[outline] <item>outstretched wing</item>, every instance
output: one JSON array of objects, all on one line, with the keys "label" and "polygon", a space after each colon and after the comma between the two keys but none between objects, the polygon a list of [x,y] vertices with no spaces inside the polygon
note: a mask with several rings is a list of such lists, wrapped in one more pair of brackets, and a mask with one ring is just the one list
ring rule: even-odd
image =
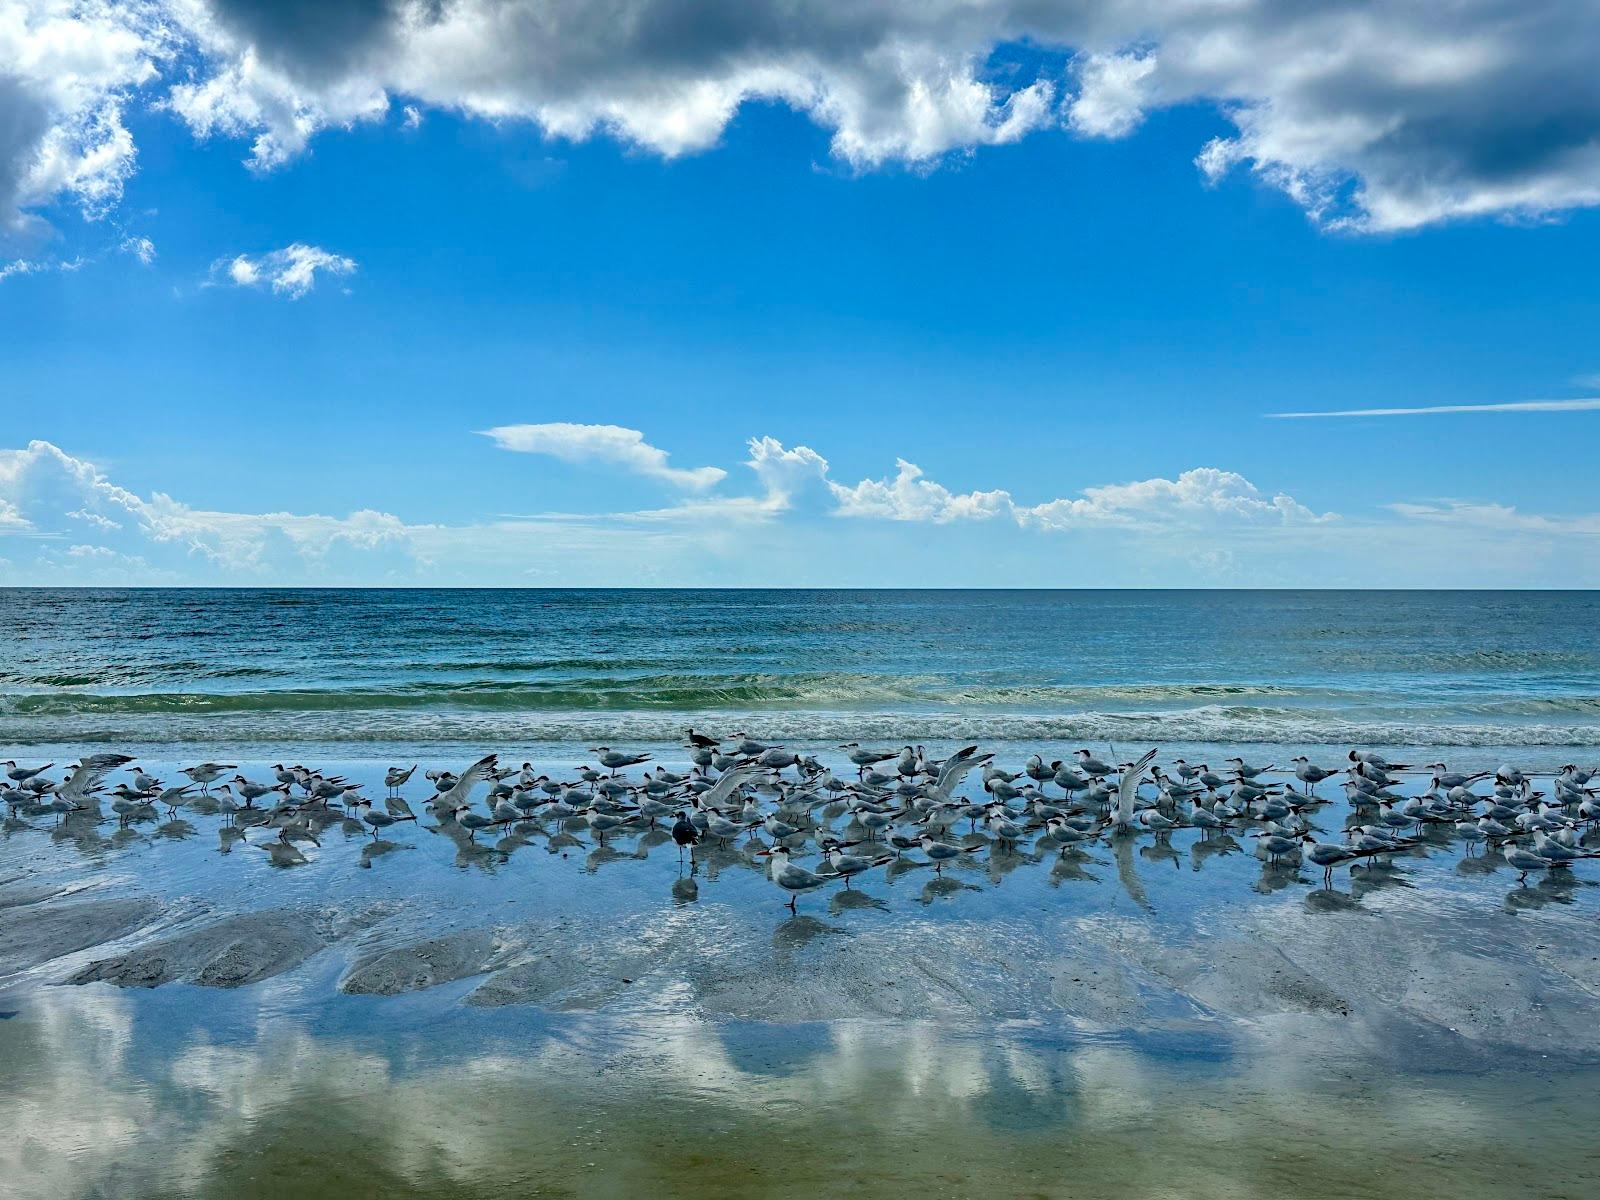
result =
[{"label": "outstretched wing", "polygon": [[468,767],[458,778],[454,785],[435,804],[457,808],[466,803],[474,786],[485,778],[488,772],[494,768],[497,762],[497,754],[489,754]]},{"label": "outstretched wing", "polygon": [[1134,806],[1140,781],[1156,758],[1157,750],[1151,749],[1122,773],[1118,785],[1117,817],[1116,822],[1119,827],[1128,827],[1133,823]]},{"label": "outstretched wing", "polygon": [[112,771],[134,760],[132,756],[109,752],[85,755],[58,791],[58,795],[67,800],[75,802],[86,794]]},{"label": "outstretched wing", "polygon": [[719,806],[744,784],[762,773],[762,768],[754,764],[745,764],[730,768],[720,776],[715,784],[698,798],[698,805],[703,808]]},{"label": "outstretched wing", "polygon": [[939,799],[949,799],[966,775],[974,768],[992,758],[992,754],[977,754],[977,746],[968,746],[952,755],[942,766],[932,790]]}]

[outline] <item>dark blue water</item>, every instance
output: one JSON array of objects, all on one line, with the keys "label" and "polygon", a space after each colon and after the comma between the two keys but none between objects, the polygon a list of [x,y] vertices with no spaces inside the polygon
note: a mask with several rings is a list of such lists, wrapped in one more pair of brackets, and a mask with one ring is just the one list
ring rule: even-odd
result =
[{"label": "dark blue water", "polygon": [[1176,743],[1567,747],[1600,744],[1600,594],[1589,592],[852,591],[0,590],[0,745],[62,743],[555,743],[599,737],[646,742],[673,741],[690,720],[793,740],[965,738]]}]

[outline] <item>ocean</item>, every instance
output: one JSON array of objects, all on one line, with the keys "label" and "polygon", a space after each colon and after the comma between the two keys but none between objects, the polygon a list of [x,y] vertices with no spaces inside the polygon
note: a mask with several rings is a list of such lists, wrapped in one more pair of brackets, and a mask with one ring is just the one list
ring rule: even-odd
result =
[{"label": "ocean", "polygon": [[690,722],[770,740],[980,741],[1160,745],[1402,746],[1560,752],[1600,743],[1600,592],[1371,592],[1365,591],[77,590],[0,590],[0,745],[361,746],[377,751],[447,745],[515,746],[591,742],[675,743]]}]

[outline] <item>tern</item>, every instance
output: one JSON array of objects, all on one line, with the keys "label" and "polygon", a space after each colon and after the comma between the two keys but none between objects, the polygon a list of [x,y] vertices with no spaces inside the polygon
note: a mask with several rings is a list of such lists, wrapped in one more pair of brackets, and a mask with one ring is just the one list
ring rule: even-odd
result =
[{"label": "tern", "polygon": [[7,777],[16,783],[22,783],[39,775],[55,764],[47,763],[41,766],[32,768],[19,767],[14,760],[0,760],[0,767],[5,767]]},{"label": "tern", "polygon": [[596,754],[601,765],[609,770],[614,778],[618,770],[628,766],[640,764],[650,760],[650,754],[629,754],[625,752],[613,750],[608,747],[593,747],[590,752]]},{"label": "tern", "polygon": [[410,769],[403,769],[396,767],[388,769],[385,774],[384,781],[386,788],[392,792],[401,788],[412,776],[418,767],[414,764]]},{"label": "tern", "polygon": [[1089,749],[1078,749],[1075,754],[1079,761],[1078,766],[1081,771],[1093,777],[1104,777],[1115,773],[1114,767],[1093,757]]},{"label": "tern", "polygon": [[403,821],[410,821],[414,822],[418,819],[414,815],[404,816],[395,816],[388,812],[368,809],[361,818],[371,827],[372,836],[376,839],[381,830]]},{"label": "tern", "polygon": [[1319,782],[1332,777],[1339,772],[1328,770],[1311,763],[1307,756],[1300,756],[1292,760],[1295,764],[1295,776],[1313,790]]},{"label": "tern", "polygon": [[851,877],[869,870],[874,867],[894,861],[896,856],[891,854],[870,857],[862,855],[846,854],[843,847],[836,846],[827,851],[826,857],[834,872],[845,879],[845,886],[849,888]]},{"label": "tern", "polygon": [[1519,872],[1518,883],[1525,883],[1527,875],[1534,870],[1548,870],[1557,864],[1513,842],[1508,842],[1502,849],[1503,856],[1509,865]]},{"label": "tern", "polygon": [[934,864],[937,872],[942,872],[942,867],[945,862],[960,858],[964,854],[971,853],[978,847],[964,847],[939,840],[925,833],[920,838],[921,848],[930,861]]},{"label": "tern", "polygon": [[769,861],[769,878],[778,886],[790,894],[789,909],[796,913],[798,894],[824,886],[831,881],[830,877],[819,875],[791,863],[787,852],[780,848],[759,851],[757,857],[766,857]]}]

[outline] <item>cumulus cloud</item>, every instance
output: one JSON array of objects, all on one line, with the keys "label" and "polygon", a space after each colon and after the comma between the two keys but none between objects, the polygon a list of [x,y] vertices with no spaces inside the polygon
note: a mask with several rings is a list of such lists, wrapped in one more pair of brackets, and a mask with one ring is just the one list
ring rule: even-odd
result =
[{"label": "cumulus cloud", "polygon": [[1093,53],[1083,57],[1077,65],[1079,90],[1067,108],[1068,122],[1073,130],[1089,136],[1119,138],[1131,133],[1143,120],[1146,112],[1155,102],[1154,85],[1159,64],[1154,55],[1133,53]]},{"label": "cumulus cloud", "polygon": [[1114,0],[886,0],[866,5],[817,0],[709,4],[696,0],[249,0],[0,0],[0,220],[15,225],[27,210],[66,194],[94,213],[115,202],[136,158],[123,114],[132,104],[163,104],[198,136],[244,139],[252,166],[268,171],[303,153],[320,131],[384,119],[397,104],[410,127],[430,108],[496,122],[526,121],[550,138],[610,137],[669,157],[712,148],[744,104],[782,103],[827,128],[836,157],[861,170],[892,162],[919,164],[1063,125],[1081,137],[1129,137],[1155,109],[1211,104],[1233,129],[1191,152],[1208,179],[1242,169],[1284,192],[1326,226],[1380,232],[1487,214],[1530,218],[1600,203],[1600,73],[1594,70],[1600,7],[1570,0],[1401,0],[1373,6],[1338,0]]},{"label": "cumulus cloud", "polygon": [[614,425],[556,422],[501,426],[480,432],[501,448],[511,451],[545,455],[573,463],[598,462],[618,466],[635,473],[690,490],[704,490],[721,481],[727,474],[722,469],[710,466],[683,469],[670,466],[667,452],[646,442],[641,431]]},{"label": "cumulus cloud", "polygon": [[75,201],[91,217],[102,214],[120,199],[124,183],[134,170],[136,150],[123,118],[126,106],[171,62],[176,31],[163,5],[135,0],[0,0],[0,233],[20,233],[36,223],[26,211],[65,196]]},{"label": "cumulus cloud", "polygon": [[342,518],[281,512],[250,514],[195,509],[160,492],[144,498],[111,482],[94,464],[68,454],[49,442],[35,440],[24,449],[0,449],[0,530],[52,541],[73,539],[63,554],[77,558],[166,550],[174,561],[197,558],[229,571],[247,572],[281,567],[286,559],[316,560],[341,547],[370,551],[403,546],[409,530],[393,515],[364,509]]},{"label": "cumulus cloud", "polygon": [[891,479],[863,480],[852,486],[829,483],[840,515],[854,517],[874,517],[905,521],[932,521],[938,523],[967,519],[984,519],[1016,512],[1016,507],[1007,491],[976,491],[960,495],[926,478],[919,467],[903,459],[897,459],[897,474]]},{"label": "cumulus cloud", "polygon": [[213,264],[213,278],[222,277],[239,287],[263,287],[298,300],[314,289],[318,272],[340,276],[352,274],[358,267],[354,260],[311,245],[295,243],[287,247],[259,256],[243,254]]},{"label": "cumulus cloud", "polygon": [[919,522],[937,525],[1003,519],[1023,529],[1055,532],[1086,529],[1155,529],[1199,526],[1317,524],[1337,520],[1337,514],[1315,512],[1286,494],[1267,495],[1238,473],[1207,467],[1190,469],[1174,479],[1156,478],[1086,488],[1076,496],[1024,505],[1005,489],[956,491],[930,478],[914,463],[897,458],[895,475],[845,484],[833,478],[828,460],[809,446],[786,447],[776,439],[766,436],[749,439],[746,465],[761,487],[754,495],[710,495],[663,509],[625,515],[644,519],[690,521],[711,517],[768,522],[791,513],[898,522]]},{"label": "cumulus cloud", "polygon": [[[956,492],[928,478],[917,465],[899,458],[894,477],[863,480],[853,485],[827,480],[837,516],[936,523],[1007,518],[1024,527],[1056,531],[1093,526],[1171,525],[1204,522],[1319,522],[1335,519],[1336,514],[1318,514],[1285,494],[1265,496],[1251,482],[1237,473],[1206,467],[1187,470],[1174,479],[1154,478],[1127,483],[1086,487],[1078,497],[1055,499],[1032,505],[1019,504],[1007,489]],[[828,464],[822,460],[820,473],[825,476]]]},{"label": "cumulus cloud", "polygon": [[[869,585],[886,581],[981,584],[1020,566],[1037,582],[1057,585],[1198,582],[1222,571],[1265,583],[1317,580],[1342,585],[1581,585],[1600,581],[1589,548],[1600,529],[1600,513],[1538,514],[1491,503],[1450,500],[1396,504],[1363,517],[1335,520],[1283,495],[1266,494],[1238,474],[1208,467],[1138,482],[1090,487],[1072,496],[1033,505],[1021,504],[1006,490],[956,492],[903,461],[887,477],[840,484],[821,453],[764,436],[749,442],[750,493],[708,491],[654,512],[563,514],[445,523],[408,521],[393,513],[365,507],[340,516],[315,513],[223,511],[196,507],[165,493],[136,494],[91,463],[42,440],[0,454],[0,583],[504,584],[537,581],[578,585]],[[884,574],[884,552],[901,565]]]}]

